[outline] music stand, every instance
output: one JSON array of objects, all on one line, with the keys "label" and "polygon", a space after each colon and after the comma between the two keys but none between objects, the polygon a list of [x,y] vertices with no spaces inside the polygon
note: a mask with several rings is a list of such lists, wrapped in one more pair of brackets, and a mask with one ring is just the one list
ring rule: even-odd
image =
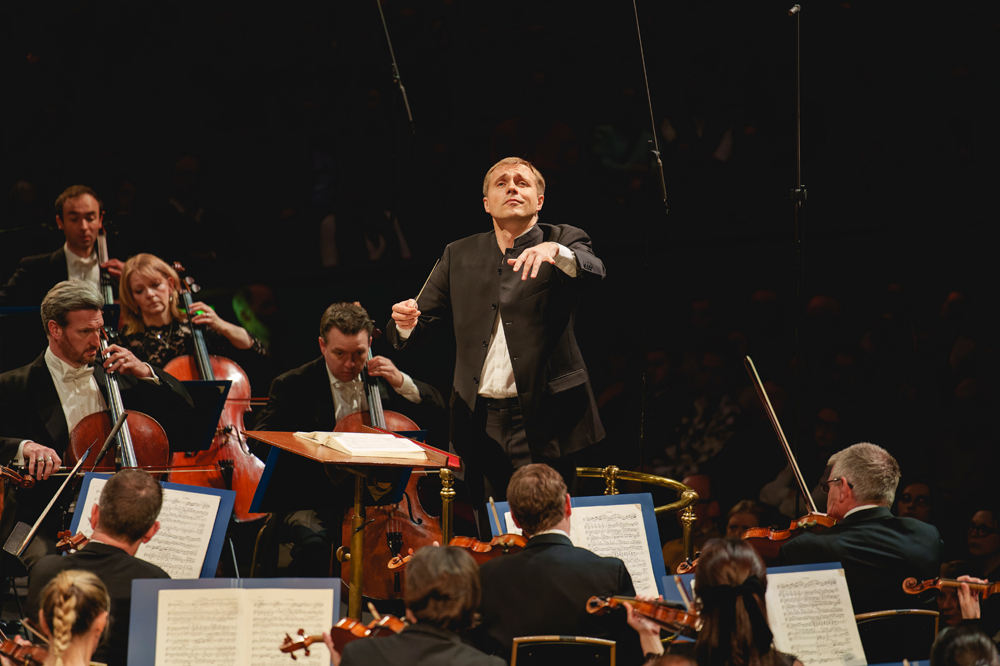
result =
[{"label": "music stand", "polygon": [[[460,458],[398,434],[378,429],[364,427],[364,431],[376,434],[390,434],[413,442],[421,446],[427,454],[427,461],[414,461],[413,459],[351,456],[322,445],[299,438],[293,432],[245,431],[246,436],[277,448],[313,461],[338,467],[354,475],[354,509],[350,550],[350,583],[348,603],[348,616],[357,620],[361,620],[363,592],[363,568],[365,509],[364,499],[366,478],[380,469],[393,468],[416,468],[438,470],[442,480],[442,527],[443,543],[447,544],[451,537],[452,511],[452,502],[455,496],[453,469],[460,468]],[[263,497],[266,492],[269,473],[267,468],[261,479],[250,510],[258,512]]]}]

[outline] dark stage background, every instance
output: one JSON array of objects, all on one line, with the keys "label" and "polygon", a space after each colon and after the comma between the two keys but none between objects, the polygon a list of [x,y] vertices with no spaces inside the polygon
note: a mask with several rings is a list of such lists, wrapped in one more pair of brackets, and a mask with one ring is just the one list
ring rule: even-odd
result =
[{"label": "dark stage background", "polygon": [[[694,469],[711,472],[728,503],[755,494],[783,465],[776,440],[762,425],[739,358],[748,351],[786,404],[782,417],[804,456],[821,459],[814,432],[822,408],[836,412],[837,446],[865,439],[880,443],[900,458],[906,475],[930,478],[957,523],[997,484],[997,274],[992,243],[996,238],[998,5],[984,0],[926,9],[909,3],[803,1],[802,178],[808,190],[803,301],[796,304],[791,189],[794,185],[794,20],[785,15],[792,1],[714,2],[664,0],[639,2],[655,119],[666,170],[670,216],[653,203],[645,147],[651,132],[631,2],[608,2],[589,12],[579,3],[543,1],[510,7],[465,0],[387,0],[383,6],[415,120],[412,135],[391,74],[388,52],[375,2],[236,3],[232,2],[86,2],[6,3],[0,13],[3,47],[2,186],[8,194],[0,228],[0,280],[7,280],[20,257],[59,247],[51,203],[62,189],[77,182],[95,187],[119,233],[110,242],[113,257],[145,250],[185,263],[214,307],[268,341],[272,364],[252,373],[254,395],[265,396],[271,377],[315,357],[318,316],[334,300],[360,300],[378,322],[388,321],[390,304],[415,295],[446,242],[491,228],[480,202],[481,178],[495,160],[512,154],[532,159],[549,180],[541,221],[584,227],[608,268],[608,279],[581,308],[578,329],[610,437],[590,458],[680,476]],[[4,318],[3,370],[29,362],[44,344],[34,315]],[[452,357],[446,334],[426,353],[392,356],[404,370],[448,389]],[[649,366],[645,446],[639,443],[640,375]],[[801,310],[804,366],[794,364],[794,313]]]}]

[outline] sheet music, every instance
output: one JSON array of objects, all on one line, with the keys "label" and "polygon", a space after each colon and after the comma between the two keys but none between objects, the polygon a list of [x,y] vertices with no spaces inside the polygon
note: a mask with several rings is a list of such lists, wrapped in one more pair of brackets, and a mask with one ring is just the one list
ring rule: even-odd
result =
[{"label": "sheet music", "polygon": [[[659,594],[653,570],[640,504],[577,507],[572,508],[570,538],[575,546],[587,549],[602,557],[616,557],[622,559],[632,579],[636,594],[655,596]],[[505,512],[504,516],[508,533],[522,533],[514,524],[510,512]]]},{"label": "sheet music", "polygon": [[245,657],[241,652],[245,650],[245,642],[240,639],[242,595],[246,590],[234,589],[195,589],[191,590],[160,590],[158,597],[158,606],[155,666],[241,666],[247,663]]},{"label": "sheet music", "polygon": [[811,666],[863,666],[867,663],[861,643],[843,569],[769,574],[766,598],[769,623],[774,634],[775,647],[783,652],[795,655],[802,662]]},{"label": "sheet music", "polygon": [[[333,604],[334,592],[328,589],[257,589],[246,590],[249,603],[249,617],[248,634],[251,653],[249,663],[253,666],[288,666],[291,660],[288,654],[280,652],[279,647],[287,634],[298,641],[297,630],[305,629],[306,635],[319,635],[332,627],[334,614]],[[317,664],[330,664],[331,657],[325,643],[317,642],[309,646],[310,654],[306,661]],[[296,654],[302,660],[302,652]]]},{"label": "sheet music", "polygon": [[[279,649],[286,634],[296,638],[298,629],[303,627],[308,635],[318,635],[332,626],[334,594],[332,590],[286,589],[223,589],[160,590],[158,597],[158,607],[155,666],[286,666],[291,659]],[[325,644],[318,642],[310,646],[310,659],[316,659],[315,663],[330,663],[330,656]]]},{"label": "sheet music", "polygon": [[[189,492],[164,488],[163,505],[159,516],[160,530],[147,544],[141,544],[135,556],[163,568],[173,579],[199,578],[210,542],[221,499],[217,495]],[[90,518],[92,505],[98,501],[106,481],[102,478],[92,478],[84,504],[76,511],[82,511],[78,529],[90,538],[93,532]]]}]

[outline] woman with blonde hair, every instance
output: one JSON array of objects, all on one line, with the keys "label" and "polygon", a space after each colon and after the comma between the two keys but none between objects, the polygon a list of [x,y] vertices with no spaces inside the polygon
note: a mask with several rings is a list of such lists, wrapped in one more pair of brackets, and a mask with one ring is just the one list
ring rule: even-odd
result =
[{"label": "woman with blonde hair", "polygon": [[89,666],[91,657],[100,643],[109,620],[110,598],[104,583],[92,573],[79,570],[69,570],[60,573],[46,585],[42,593],[39,622],[49,641],[49,655],[43,666]]},{"label": "woman with blonde hair", "polygon": [[180,279],[176,271],[161,259],[151,254],[142,253],[131,257],[124,265],[120,281],[119,295],[124,323],[123,344],[144,361],[161,367],[174,358],[184,355],[194,355],[194,340],[191,325],[203,325],[210,354],[231,357],[243,350],[252,350],[248,353],[262,355],[267,354],[260,342],[243,328],[222,320],[211,307],[200,301],[192,302],[191,313],[185,313],[182,309],[179,291]]}]

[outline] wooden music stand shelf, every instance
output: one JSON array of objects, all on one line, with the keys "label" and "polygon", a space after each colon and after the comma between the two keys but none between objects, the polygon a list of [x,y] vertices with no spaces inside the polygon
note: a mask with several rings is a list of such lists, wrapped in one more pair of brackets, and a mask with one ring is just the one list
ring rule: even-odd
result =
[{"label": "wooden music stand shelf", "polygon": [[462,462],[458,457],[395,433],[365,427],[365,431],[375,434],[390,434],[414,442],[423,448],[427,456],[425,461],[401,458],[371,457],[350,456],[325,446],[296,437],[293,432],[262,431],[244,431],[245,436],[299,456],[321,463],[338,466],[355,475],[354,506],[350,552],[350,584],[348,604],[348,615],[357,620],[361,619],[363,593],[362,595],[364,536],[362,530],[365,523],[365,508],[363,504],[364,484],[369,468],[388,467],[407,467],[438,471],[442,481],[442,511],[441,524],[444,544],[451,539],[452,503],[455,497],[453,468],[458,468]]}]

